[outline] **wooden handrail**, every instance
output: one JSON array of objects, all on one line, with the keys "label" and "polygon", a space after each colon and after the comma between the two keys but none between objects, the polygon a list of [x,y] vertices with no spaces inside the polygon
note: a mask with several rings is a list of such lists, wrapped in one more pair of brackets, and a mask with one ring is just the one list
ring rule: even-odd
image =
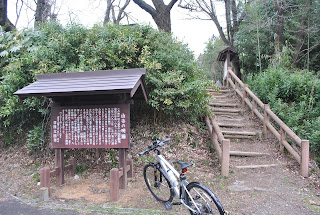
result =
[{"label": "wooden handrail", "polygon": [[[242,99],[244,104],[246,104],[252,111],[264,124],[264,128],[265,132],[271,131],[271,133],[280,141],[281,148],[285,147],[288,151],[297,161],[301,166],[301,173],[304,177],[308,177],[309,148],[309,140],[303,140],[290,129],[269,107],[269,105],[265,105],[238,77],[234,74],[231,68],[228,68],[227,73],[227,84],[231,86],[235,91]],[[302,149],[299,153],[290,145],[286,139],[287,135]],[[282,130],[281,132],[278,132],[276,128],[268,121],[270,117]],[[264,113],[261,113],[257,107],[258,106],[264,110]],[[254,104],[253,105],[248,97],[248,94],[252,100]],[[237,86],[241,86],[243,90],[243,93],[239,87]]]},{"label": "wooden handrail", "polygon": [[206,124],[208,128],[209,134],[211,138],[211,142],[213,145],[218,155],[219,160],[221,164],[221,175],[223,176],[227,176],[229,175],[230,155],[230,141],[229,139],[225,139],[222,133],[218,124],[215,120],[210,117],[206,117],[205,120]]},{"label": "wooden handrail", "polygon": [[271,109],[268,109],[266,110],[267,112],[274,121],[277,122],[278,125],[292,138],[295,142],[297,144],[301,147],[301,138],[300,138],[283,122],[274,112],[273,113]]}]

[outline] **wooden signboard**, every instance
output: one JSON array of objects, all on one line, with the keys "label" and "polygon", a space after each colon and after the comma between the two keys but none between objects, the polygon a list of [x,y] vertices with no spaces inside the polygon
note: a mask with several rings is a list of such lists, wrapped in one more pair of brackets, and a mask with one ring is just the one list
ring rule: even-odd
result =
[{"label": "wooden signboard", "polygon": [[106,105],[84,106],[56,106],[52,107],[51,118],[51,147],[54,148],[129,148],[130,122],[130,111],[129,104],[119,104],[115,105]]}]

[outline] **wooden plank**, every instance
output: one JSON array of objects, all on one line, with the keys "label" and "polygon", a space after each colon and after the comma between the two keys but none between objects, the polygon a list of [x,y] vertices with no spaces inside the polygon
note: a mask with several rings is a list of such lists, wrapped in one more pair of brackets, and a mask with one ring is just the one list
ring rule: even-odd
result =
[{"label": "wooden plank", "polygon": [[241,109],[237,109],[223,108],[213,108],[211,109],[215,112],[220,112],[235,113],[239,113],[243,110]]},{"label": "wooden plank", "polygon": [[240,105],[236,104],[230,103],[214,102],[209,102],[209,105],[214,106],[229,107],[237,107]]},{"label": "wooden plank", "polygon": [[250,169],[263,168],[274,167],[280,165],[278,164],[268,164],[266,165],[255,165],[239,166],[235,166],[235,168],[240,169]]},{"label": "wooden plank", "polygon": [[232,139],[252,139],[256,136],[241,135],[224,135],[225,138]]},{"label": "wooden plank", "polygon": [[212,133],[213,129],[211,125],[210,120],[207,116],[205,119],[206,124],[208,128],[209,133],[212,145],[213,145],[218,155],[220,162],[221,162],[222,155],[222,151],[220,146],[217,140],[216,139],[215,137],[214,139],[213,132]]},{"label": "wooden plank", "polygon": [[220,128],[217,123],[213,118],[210,118],[213,128],[217,136],[220,143],[222,143],[222,142],[224,138],[224,137],[220,129]]},{"label": "wooden plank", "polygon": [[252,152],[236,151],[230,151],[230,155],[233,156],[242,156],[253,157],[262,156],[269,155],[268,153]]},{"label": "wooden plank", "polygon": [[235,135],[243,135],[250,136],[254,136],[258,133],[254,132],[242,131],[220,131],[224,134]]},{"label": "wooden plank", "polygon": [[217,124],[221,127],[234,127],[238,128],[245,127],[245,125],[241,124],[233,124],[223,123],[221,122]]}]

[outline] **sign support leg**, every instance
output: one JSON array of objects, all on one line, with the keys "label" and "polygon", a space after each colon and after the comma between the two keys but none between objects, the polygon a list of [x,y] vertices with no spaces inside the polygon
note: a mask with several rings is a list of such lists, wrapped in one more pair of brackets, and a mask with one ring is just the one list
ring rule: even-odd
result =
[{"label": "sign support leg", "polygon": [[126,149],[119,149],[119,168],[122,169],[123,173],[122,178],[121,176],[119,180],[120,184],[120,189],[126,189],[127,185],[127,167],[126,169],[127,163],[127,154]]},{"label": "sign support leg", "polygon": [[57,149],[55,149],[55,165],[56,169],[58,166],[56,178],[57,182],[57,186],[64,184],[64,153],[63,149],[59,148]]}]

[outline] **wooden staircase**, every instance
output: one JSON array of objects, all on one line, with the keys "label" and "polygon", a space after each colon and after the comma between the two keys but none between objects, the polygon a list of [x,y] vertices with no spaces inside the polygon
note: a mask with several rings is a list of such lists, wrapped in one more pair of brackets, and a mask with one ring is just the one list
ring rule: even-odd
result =
[{"label": "wooden staircase", "polygon": [[272,158],[270,147],[263,140],[262,133],[263,125],[256,120],[236,96],[233,90],[225,89],[218,90],[220,91],[209,90],[209,93],[212,94],[213,98],[209,103],[215,116],[214,118],[218,125],[225,139],[230,139],[230,169],[248,169],[265,168],[277,166]]}]

